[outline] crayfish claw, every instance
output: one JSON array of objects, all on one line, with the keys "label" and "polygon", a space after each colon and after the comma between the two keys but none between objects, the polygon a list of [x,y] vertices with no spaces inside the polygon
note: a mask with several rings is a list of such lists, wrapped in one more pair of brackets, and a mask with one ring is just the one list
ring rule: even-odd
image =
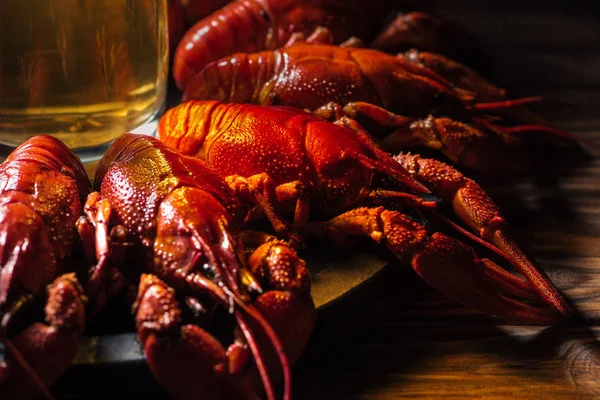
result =
[{"label": "crayfish claw", "polygon": [[141,278],[134,309],[139,339],[143,346],[149,367],[156,379],[167,391],[174,398],[179,400],[196,399],[200,392],[205,399],[218,399],[225,398],[232,377],[228,377],[229,365],[225,349],[215,338],[203,329],[194,325],[183,325],[180,308],[173,289],[154,275],[144,274]]},{"label": "crayfish claw", "polygon": [[491,249],[505,258],[521,272],[541,298],[566,318],[571,314],[566,301],[559,291],[542,271],[535,267],[532,262],[517,245],[508,233],[508,225],[499,208],[487,193],[473,180],[466,178],[463,174],[446,164],[436,160],[422,158],[416,155],[400,154],[394,158],[416,179],[428,185],[435,195],[451,203],[456,214],[469,228],[485,241],[492,244]]},{"label": "crayfish claw", "polygon": [[[329,239],[335,239],[339,236],[356,236],[369,237],[378,242],[385,243],[386,247],[402,262],[410,263],[414,270],[428,283],[452,299],[479,311],[512,319],[537,323],[553,323],[560,320],[560,315],[552,315],[543,304],[547,299],[539,294],[538,289],[512,275],[487,259],[479,259],[472,248],[461,242],[439,233],[430,234],[425,227],[397,211],[376,208],[359,208],[349,211],[323,223],[311,224],[309,228],[312,235]],[[562,310],[558,309],[559,313],[565,315]]]},{"label": "crayfish claw", "polygon": [[[264,292],[254,300],[254,306],[272,327],[280,341],[291,364],[299,357],[308,342],[316,319],[316,310],[310,294],[311,278],[303,260],[299,258],[294,250],[282,241],[265,243],[253,252],[248,259],[249,271],[256,277]],[[262,346],[266,364],[276,381],[280,378],[280,369],[272,367],[278,364],[278,355],[268,346]],[[269,338],[259,329],[255,330],[258,343],[268,343]]]},{"label": "crayfish claw", "polygon": [[479,259],[472,248],[456,240],[436,232],[431,238],[424,249],[412,259],[412,267],[425,281],[445,294],[450,298],[474,309],[493,315],[504,317],[509,319],[539,324],[553,324],[561,320],[561,316],[549,312],[547,308],[540,305],[541,300],[538,296],[536,301],[532,301],[533,293],[527,286],[517,282],[503,274],[497,272],[502,269],[488,259]]},{"label": "crayfish claw", "polygon": [[494,234],[492,241],[500,250],[507,255],[509,259],[528,280],[542,298],[557,311],[567,318],[571,315],[571,311],[565,299],[543,271],[537,268],[516,244],[508,234],[506,229],[499,229]]}]

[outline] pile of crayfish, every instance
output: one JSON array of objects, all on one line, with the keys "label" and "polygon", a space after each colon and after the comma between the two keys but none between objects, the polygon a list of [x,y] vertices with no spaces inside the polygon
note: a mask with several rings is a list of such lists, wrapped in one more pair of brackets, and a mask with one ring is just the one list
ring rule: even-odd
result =
[{"label": "pile of crayfish", "polygon": [[[5,352],[0,367],[0,399],[53,398],[48,388],[68,369],[87,326],[120,295],[128,299],[148,365],[159,384],[175,399],[276,398],[276,384],[282,382],[284,399],[292,398],[292,366],[306,347],[315,323],[316,311],[311,296],[311,279],[301,249],[318,239],[339,246],[360,238],[379,244],[398,265],[410,266],[424,281],[454,300],[479,311],[517,321],[547,325],[558,323],[570,316],[569,305],[558,289],[512,239],[505,216],[481,186],[450,164],[491,174],[524,171],[528,141],[519,133],[537,131],[570,138],[524,107],[538,98],[508,99],[505,91],[459,61],[461,49],[448,40],[443,22],[422,13],[399,14],[386,29],[379,25],[392,10],[392,1],[377,1],[365,10],[362,2],[323,0],[246,0],[206,2],[172,0],[169,11],[172,44],[183,35],[173,54],[174,78],[183,93],[183,103],[165,112],[155,137],[126,133],[114,142],[98,164],[92,184],[79,159],[59,140],[41,134],[18,147],[0,167],[0,338]],[[420,146],[439,150],[444,161],[404,152]],[[478,255],[469,240],[497,260]],[[520,275],[501,267],[498,260],[507,261]],[[450,233],[433,230],[432,226],[444,226]]]}]

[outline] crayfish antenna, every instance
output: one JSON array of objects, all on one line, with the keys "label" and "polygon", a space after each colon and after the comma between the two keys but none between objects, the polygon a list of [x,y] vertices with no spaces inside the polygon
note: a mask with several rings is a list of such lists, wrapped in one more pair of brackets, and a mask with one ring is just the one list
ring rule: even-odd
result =
[{"label": "crayfish antenna", "polygon": [[[261,326],[271,341],[279,357],[283,370],[284,382],[286,389],[284,399],[291,399],[291,370],[282,346],[275,333],[266,320],[261,316],[259,312],[243,302],[238,296],[225,287],[218,286],[211,281],[201,276],[197,275],[192,279],[188,280],[189,283],[198,288],[210,291],[221,302],[229,306],[230,299],[241,309],[245,312]],[[239,311],[234,309],[233,313],[244,335],[254,357],[257,368],[262,380],[266,395],[269,400],[275,400],[273,385],[264,359],[254,335],[243,316]]]},{"label": "crayfish antenna", "polygon": [[549,133],[562,138],[573,141],[584,143],[590,147],[594,148],[598,147],[596,145],[588,140],[573,134],[550,126],[544,125],[521,125],[513,127],[499,127],[504,133],[508,133],[510,134],[514,133],[531,132],[542,132]]},{"label": "crayfish antenna", "polygon": [[[240,299],[239,289],[230,267],[237,264],[231,239],[222,225],[220,226],[223,236],[221,240],[221,245],[213,249],[198,232],[194,232],[195,239],[202,244],[211,263],[216,266],[219,273],[227,283],[221,286],[224,296],[220,296],[222,300],[231,300],[260,326],[273,346],[282,367],[284,383],[284,400],[291,400],[292,382],[290,364],[282,344],[272,327],[255,307],[244,302]],[[275,400],[275,394],[270,376],[263,356],[253,333],[240,311],[234,309],[233,313],[247,341],[256,363],[268,400]]]},{"label": "crayfish antenna", "polygon": [[531,97],[527,97],[515,99],[498,101],[496,102],[489,102],[477,103],[472,107],[476,110],[482,111],[483,110],[495,110],[505,108],[511,108],[534,103],[538,103],[544,101],[544,97],[538,96],[533,96]]},{"label": "crayfish antenna", "polygon": [[235,312],[236,319],[254,356],[255,362],[263,383],[267,399],[274,400],[275,396],[272,382],[263,357],[253,333],[252,332],[244,318],[239,312]]},{"label": "crayfish antenna", "polygon": [[[273,347],[276,353],[282,368],[284,384],[284,400],[291,400],[292,386],[291,367],[283,346],[277,335],[271,326],[259,311],[252,305],[244,303],[240,298],[237,285],[233,286],[235,292],[230,294],[230,298],[253,319],[260,325]],[[246,326],[247,339],[252,351],[255,356],[257,366],[267,394],[268,399],[275,399],[272,383],[268,373],[267,367],[255,339],[241,315],[237,315],[238,323],[241,323],[240,327]],[[224,234],[221,249],[228,248],[221,254],[224,259],[232,259],[234,253],[231,242],[223,229]],[[221,270],[230,280],[232,286],[235,282],[229,268],[224,268],[220,266]]]},{"label": "crayfish antenna", "polygon": [[[277,335],[271,326],[255,307],[245,304],[238,297],[233,298],[239,306],[260,325],[272,344],[276,352],[282,368],[284,384],[284,400],[290,400],[292,397],[292,386],[291,367],[283,346]],[[272,385],[262,356],[256,357],[260,352],[252,335],[246,336],[250,347],[257,360],[257,366],[265,385],[265,389],[269,388],[272,397],[267,393],[268,399],[274,399]],[[252,344],[249,338],[252,338],[255,349],[252,348]],[[251,333],[250,331],[246,324],[246,329],[247,333]],[[259,365],[258,360],[260,359],[262,365]]]},{"label": "crayfish antenna", "polygon": [[473,117],[473,121],[495,132],[500,132],[505,134],[530,133],[538,132],[549,133],[560,138],[572,141],[583,143],[592,148],[596,148],[598,146],[593,143],[572,133],[568,132],[546,125],[539,124],[525,125],[520,125],[512,127],[505,127],[494,124],[488,121],[483,118]]}]

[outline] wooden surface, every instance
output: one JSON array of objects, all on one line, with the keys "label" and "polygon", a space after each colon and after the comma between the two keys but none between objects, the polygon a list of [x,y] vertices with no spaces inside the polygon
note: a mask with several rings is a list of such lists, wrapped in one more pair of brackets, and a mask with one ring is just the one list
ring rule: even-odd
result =
[{"label": "wooden surface", "polygon": [[[600,398],[600,259],[600,161],[574,151],[547,153],[547,163],[535,171],[535,176],[504,183],[485,182],[485,186],[503,208],[520,242],[565,292],[577,311],[577,318],[568,325],[543,329],[523,326],[502,326],[499,321],[475,313],[446,299],[424,285],[413,302],[379,314],[362,329],[346,332],[333,342],[313,345],[294,369],[297,399],[480,398],[493,399],[514,398],[575,399]],[[561,127],[600,144],[600,18],[587,1],[522,1],[482,2],[462,1],[423,1],[420,5],[434,8],[442,15],[465,26],[487,45],[486,52],[490,55],[492,80],[510,89],[513,95],[545,95],[554,100],[544,107],[544,115]],[[367,302],[361,308],[379,307]],[[600,157],[599,150],[591,150],[592,155]],[[392,291],[381,296],[395,296]]]}]

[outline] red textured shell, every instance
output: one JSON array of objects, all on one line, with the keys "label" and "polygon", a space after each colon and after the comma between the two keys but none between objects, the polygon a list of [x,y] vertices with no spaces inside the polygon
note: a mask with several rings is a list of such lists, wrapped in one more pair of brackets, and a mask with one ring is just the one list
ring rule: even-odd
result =
[{"label": "red textured shell", "polygon": [[310,199],[324,204],[324,208],[343,208],[355,203],[360,196],[363,188],[368,186],[374,174],[352,157],[345,158],[343,154],[360,154],[375,158],[371,148],[361,141],[353,131],[333,124],[296,109],[283,107],[266,107],[215,102],[200,102],[190,101],[168,111],[162,119],[159,128],[159,138],[165,143],[189,155],[195,155],[226,176],[235,174],[247,177],[267,171],[277,185],[300,180],[305,186],[318,186],[320,190],[312,191],[323,197]]},{"label": "red textured shell", "polygon": [[103,197],[109,200],[117,215],[118,220],[139,243],[150,243],[154,240],[157,216],[162,200],[176,189],[187,187],[200,189],[216,198],[227,210],[231,215],[222,216],[238,225],[244,217],[240,204],[220,175],[195,158],[183,156],[174,150],[157,141],[142,135],[126,134],[116,140],[98,165],[95,177],[96,190],[99,190]]},{"label": "red textured shell", "polygon": [[40,294],[47,284],[60,273],[64,263],[73,253],[77,232],[75,225],[82,212],[83,201],[89,192],[91,185],[81,162],[62,142],[50,136],[41,135],[30,139],[10,154],[0,168],[0,262],[1,268],[0,300],[5,301],[9,291],[16,290],[15,282],[34,295]]}]

